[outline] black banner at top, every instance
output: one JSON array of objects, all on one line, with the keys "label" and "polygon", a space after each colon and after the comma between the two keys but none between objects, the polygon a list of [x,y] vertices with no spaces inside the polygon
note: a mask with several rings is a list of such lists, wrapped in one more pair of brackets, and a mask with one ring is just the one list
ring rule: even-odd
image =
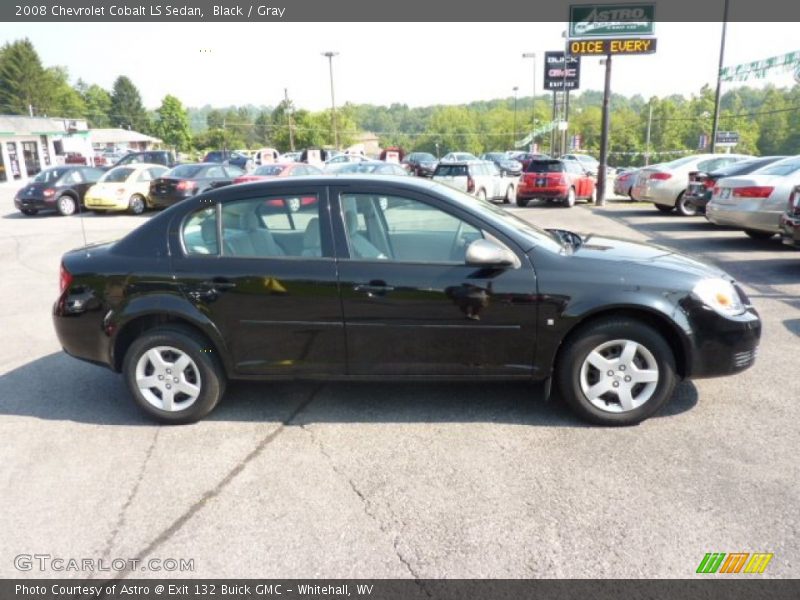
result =
[{"label": "black banner at top", "polygon": [[[420,0],[385,1],[367,0],[254,0],[127,0],[3,0],[0,4],[0,22],[115,22],[119,21],[150,22],[376,22],[408,21],[425,22],[557,22],[566,24],[569,20],[570,4],[593,4],[579,0],[556,0],[520,3],[516,0],[495,0],[490,3],[474,3]],[[729,20],[745,22],[800,21],[800,3],[783,0],[761,0],[755,1],[730,2]],[[722,21],[723,0],[698,2],[694,0],[656,0],[655,5],[658,20],[678,22]]]}]

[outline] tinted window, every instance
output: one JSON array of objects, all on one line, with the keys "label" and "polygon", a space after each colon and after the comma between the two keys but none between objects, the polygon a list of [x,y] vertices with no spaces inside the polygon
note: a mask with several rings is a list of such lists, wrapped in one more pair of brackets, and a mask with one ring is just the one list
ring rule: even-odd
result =
[{"label": "tinted window", "polygon": [[171,177],[182,178],[192,178],[198,175],[204,167],[201,165],[196,165],[189,164],[177,166],[166,174]]},{"label": "tinted window", "polygon": [[467,165],[456,165],[440,164],[435,171],[434,176],[448,176],[452,177],[457,176],[467,176]]},{"label": "tinted window", "polygon": [[434,162],[436,159],[432,154],[428,153],[413,153],[407,157],[407,161],[426,162]]},{"label": "tinted window", "polygon": [[565,163],[558,160],[532,160],[529,164],[526,170],[528,172],[538,173],[559,172],[565,172]]},{"label": "tinted window", "polygon": [[33,182],[38,183],[54,183],[60,179],[64,174],[69,172],[72,169],[66,168],[58,168],[54,169],[48,169],[41,172],[33,179]]},{"label": "tinted window", "polygon": [[105,172],[98,169],[87,168],[82,170],[85,180],[89,182],[95,182],[100,179]]},{"label": "tinted window", "polygon": [[242,176],[240,175],[246,174],[244,170],[234,165],[227,165],[224,169],[228,177],[232,178]]},{"label": "tinted window", "polygon": [[140,173],[136,180],[139,182],[145,182],[149,181],[153,179],[153,175],[150,170],[151,169],[143,169]]},{"label": "tinted window", "polygon": [[778,159],[770,157],[771,158],[766,158],[742,161],[716,169],[711,173],[717,178],[722,178],[737,175],[742,175],[751,173],[756,170],[777,161]]},{"label": "tinted window", "polygon": [[66,175],[61,181],[61,183],[69,185],[82,183],[85,180],[79,170],[73,170]]},{"label": "tinted window", "polygon": [[210,178],[224,178],[225,174],[223,168],[220,166],[213,166],[209,167],[205,174],[205,177]]}]

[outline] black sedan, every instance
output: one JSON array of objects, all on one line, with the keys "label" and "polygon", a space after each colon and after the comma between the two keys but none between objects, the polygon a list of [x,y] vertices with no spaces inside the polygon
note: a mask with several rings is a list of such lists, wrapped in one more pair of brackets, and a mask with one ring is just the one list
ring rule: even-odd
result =
[{"label": "black sedan", "polygon": [[408,170],[411,174],[422,177],[432,177],[438,163],[434,155],[426,152],[412,152],[404,157],[401,162]]},{"label": "black sedan", "polygon": [[182,164],[175,167],[160,177],[151,181],[148,195],[149,205],[155,208],[164,208],[200,193],[231,184],[235,178],[243,175],[245,171],[235,166],[212,163]]},{"label": "black sedan", "polygon": [[60,214],[66,216],[72,215],[83,206],[83,199],[86,191],[104,175],[104,170],[89,167],[75,166],[60,166],[46,169],[37,174],[33,180],[18,191],[14,198],[15,207],[24,214],[30,216],[34,215],[41,211],[56,211]]},{"label": "black sedan", "polygon": [[[426,179],[353,175],[288,178],[227,187],[183,201],[146,222],[120,240],[70,252],[62,257],[59,296],[53,308],[56,333],[67,354],[121,371],[136,402],[149,416],[167,423],[191,422],[206,416],[222,398],[227,380],[248,379],[388,380],[515,380],[544,382],[548,394],[553,379],[567,403],[583,418],[606,426],[638,423],[657,412],[668,401],[678,379],[730,375],[753,365],[761,329],[760,318],[741,288],[722,270],[664,248],[561,230],[544,231],[500,208]],[[312,199],[294,213],[289,204],[297,197]],[[385,209],[380,198],[393,199]]]},{"label": "black sedan", "polygon": [[480,159],[492,162],[497,166],[501,173],[518,176],[522,173],[523,167],[522,163],[517,160],[507,157],[503,152],[489,152],[481,155]]},{"label": "black sedan", "polygon": [[706,206],[711,199],[713,191],[717,181],[724,178],[750,174],[765,166],[782,159],[787,158],[786,156],[769,156],[749,159],[729,164],[717,170],[707,173],[695,171],[689,173],[689,184],[678,206],[678,212],[685,216],[691,216],[705,212]]}]

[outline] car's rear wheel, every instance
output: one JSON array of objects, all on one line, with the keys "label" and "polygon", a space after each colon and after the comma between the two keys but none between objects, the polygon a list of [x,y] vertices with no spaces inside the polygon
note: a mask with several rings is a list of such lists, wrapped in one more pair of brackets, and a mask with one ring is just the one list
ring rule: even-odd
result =
[{"label": "car's rear wheel", "polygon": [[137,404],[148,416],[167,424],[179,424],[195,422],[210,413],[222,397],[225,387],[225,378],[222,368],[209,345],[203,338],[189,329],[177,326],[167,326],[146,332],[132,343],[125,356],[123,370],[126,382]]},{"label": "car's rear wheel", "polygon": [[516,205],[519,207],[527,207],[529,202],[529,199],[525,198],[520,198],[518,195],[516,198]]},{"label": "car's rear wheel", "polygon": [[480,200],[485,201],[487,197],[486,191],[483,189],[479,189],[476,195],[476,197]]},{"label": "car's rear wheel", "polygon": [[767,240],[772,238],[775,234],[771,232],[760,231],[758,230],[747,229],[743,232],[753,239],[758,240]]},{"label": "car's rear wheel", "polygon": [[698,213],[697,207],[685,198],[685,194],[682,192],[678,197],[676,203],[676,209],[678,213],[682,216],[696,216]]},{"label": "car's rear wheel", "polygon": [[139,194],[135,194],[130,197],[129,202],[128,209],[131,214],[138,215],[145,213],[146,206],[145,199]]},{"label": "car's rear wheel", "polygon": [[33,216],[37,214],[39,210],[35,209],[21,209],[21,211],[24,215],[29,216]]},{"label": "car's rear wheel", "polygon": [[567,196],[564,201],[564,205],[567,207],[574,207],[576,200],[576,193],[574,188],[570,188],[568,191]]},{"label": "car's rear wheel", "polygon": [[674,207],[666,205],[658,204],[654,204],[654,205],[660,212],[665,213],[669,213],[673,211]]},{"label": "car's rear wheel", "polygon": [[57,203],[57,208],[59,213],[63,216],[71,216],[76,212],[77,204],[74,198],[68,195],[63,195],[58,198]]},{"label": "car's rear wheel", "polygon": [[514,200],[515,194],[514,186],[513,185],[509,185],[506,192],[504,199],[504,203],[509,204]]},{"label": "car's rear wheel", "polygon": [[650,327],[633,319],[615,318],[594,323],[580,330],[564,343],[564,351],[556,367],[556,376],[562,396],[575,413],[585,420],[602,425],[631,425],[641,422],[656,413],[670,397],[676,384],[675,358],[669,345],[661,334]]}]

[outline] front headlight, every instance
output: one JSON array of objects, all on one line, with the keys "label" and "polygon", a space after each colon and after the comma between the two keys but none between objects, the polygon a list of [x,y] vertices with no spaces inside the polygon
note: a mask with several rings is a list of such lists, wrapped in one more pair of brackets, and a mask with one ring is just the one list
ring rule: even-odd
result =
[{"label": "front headlight", "polygon": [[693,292],[704,304],[724,316],[732,316],[742,314],[745,309],[734,286],[729,282],[723,279],[717,278],[711,278],[702,280],[694,287]]}]

